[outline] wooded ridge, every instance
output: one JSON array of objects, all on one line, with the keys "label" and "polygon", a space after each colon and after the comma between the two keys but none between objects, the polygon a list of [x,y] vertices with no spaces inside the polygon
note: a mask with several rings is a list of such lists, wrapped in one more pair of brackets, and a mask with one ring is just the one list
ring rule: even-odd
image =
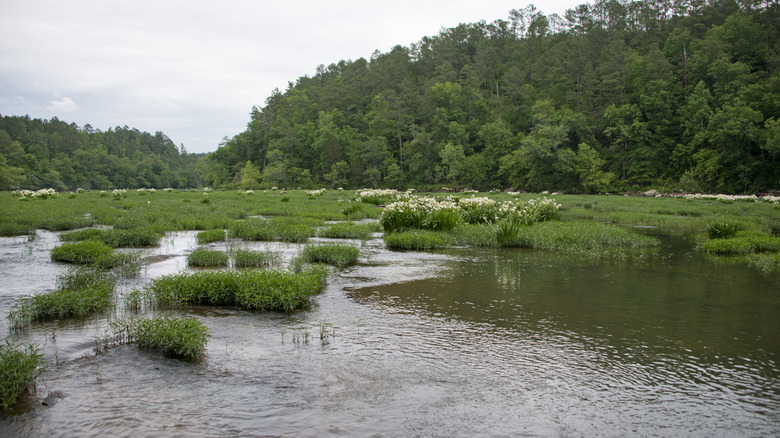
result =
[{"label": "wooded ridge", "polygon": [[[777,1],[737,1],[665,0],[633,1],[602,0],[570,9],[562,16],[545,14],[533,6],[510,11],[507,19],[458,25],[406,47],[398,45],[388,52],[318,67],[314,77],[300,77],[284,91],[275,90],[262,107],[253,107],[247,129],[222,143],[216,151],[197,160],[177,149],[167,137],[123,129],[101,133],[73,128],[80,140],[74,146],[61,131],[59,140],[30,139],[42,131],[30,125],[67,125],[55,120],[44,122],[6,116],[0,124],[0,182],[4,188],[52,186],[133,187],[187,186],[201,184],[215,188],[302,187],[472,188],[589,193],[620,192],[653,188],[668,191],[751,193],[780,189],[780,59],[778,41],[780,6]],[[100,170],[113,165],[123,169],[122,176]],[[19,124],[26,124],[27,139],[20,135]]]}]

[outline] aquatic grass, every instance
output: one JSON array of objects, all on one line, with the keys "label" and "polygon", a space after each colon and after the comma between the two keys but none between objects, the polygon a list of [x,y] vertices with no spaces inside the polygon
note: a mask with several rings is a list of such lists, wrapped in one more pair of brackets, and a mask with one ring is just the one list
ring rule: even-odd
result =
[{"label": "aquatic grass", "polygon": [[595,252],[604,254],[622,251],[628,249],[653,248],[660,244],[659,240],[619,226],[592,222],[576,221],[572,222],[554,221],[513,228],[514,236],[508,233],[499,241],[499,245],[505,247],[521,247],[580,253]]},{"label": "aquatic grass", "polygon": [[722,254],[745,254],[765,252],[780,252],[780,237],[770,236],[762,232],[754,230],[747,230],[743,231],[736,231],[728,238],[723,238],[711,239],[703,243],[702,247],[707,253]]},{"label": "aquatic grass", "polygon": [[141,348],[159,351],[165,355],[192,360],[197,358],[204,352],[210,336],[208,328],[197,319],[191,318],[164,316],[157,316],[153,318],[136,320],[129,329],[131,339]]},{"label": "aquatic grass", "polygon": [[746,224],[740,222],[724,220],[721,219],[707,223],[706,228],[709,239],[727,239],[735,236],[736,232],[746,229]]},{"label": "aquatic grass", "polygon": [[237,268],[257,268],[266,267],[279,262],[281,256],[277,253],[272,251],[234,250],[232,254],[234,266]]},{"label": "aquatic grass", "polygon": [[5,345],[0,345],[0,401],[4,412],[10,411],[18,402],[24,393],[34,388],[36,379],[46,369],[46,363],[37,346],[33,345],[15,345],[6,340]]},{"label": "aquatic grass", "polygon": [[158,246],[162,235],[158,232],[150,228],[142,229],[109,229],[88,228],[61,234],[59,240],[70,242],[76,241],[93,240],[100,241],[114,248],[132,248],[153,247]]},{"label": "aquatic grass", "polygon": [[220,267],[227,267],[229,259],[227,253],[217,250],[212,250],[205,248],[198,248],[188,255],[187,260],[188,266],[193,267],[205,267],[209,268]]},{"label": "aquatic grass", "polygon": [[443,232],[424,230],[411,230],[398,232],[389,233],[384,236],[385,245],[390,249],[399,250],[415,250],[422,251],[435,249],[451,245],[455,242],[452,234]]},{"label": "aquatic grass", "polygon": [[86,240],[75,242],[62,244],[52,249],[50,255],[52,261],[63,263],[78,264],[84,265],[96,263],[100,259],[106,259],[111,257],[113,253],[112,247],[100,241],[94,240]]},{"label": "aquatic grass", "polygon": [[378,230],[378,224],[359,224],[352,222],[340,222],[319,230],[318,235],[325,238],[350,239],[368,240],[372,238],[375,230]]},{"label": "aquatic grass", "polygon": [[340,268],[346,267],[356,263],[360,254],[359,249],[351,245],[339,244],[310,244],[305,246],[301,254],[302,260],[306,263],[322,263],[334,266]]},{"label": "aquatic grass", "polygon": [[164,306],[194,304],[220,306],[236,306],[256,310],[270,310],[290,312],[304,308],[309,302],[310,298],[321,290],[326,275],[322,270],[308,269],[298,273],[276,270],[209,271],[169,275],[154,279],[146,286],[146,290],[158,305]]},{"label": "aquatic grass", "polygon": [[115,278],[108,273],[89,268],[81,268],[69,272],[59,277],[57,281],[57,289],[53,291],[21,298],[15,302],[8,315],[8,319],[12,330],[19,331],[31,323],[67,319],[80,318],[113,308],[113,298],[116,282]]},{"label": "aquatic grass", "polygon": [[212,230],[202,231],[196,234],[196,239],[199,244],[206,244],[226,240],[226,233],[224,229],[214,229]]},{"label": "aquatic grass", "polygon": [[316,228],[310,224],[321,223],[321,221],[315,221],[299,219],[285,218],[277,218],[273,220],[257,219],[252,219],[244,221],[235,221],[229,228],[229,233],[230,237],[251,241],[280,241],[294,243],[303,243],[316,234]]}]

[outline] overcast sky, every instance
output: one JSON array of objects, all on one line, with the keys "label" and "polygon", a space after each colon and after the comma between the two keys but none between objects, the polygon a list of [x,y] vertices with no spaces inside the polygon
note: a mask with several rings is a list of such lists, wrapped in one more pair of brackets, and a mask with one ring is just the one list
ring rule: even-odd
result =
[{"label": "overcast sky", "polygon": [[[396,0],[392,1],[300,0],[296,1],[176,0],[93,1],[71,0],[0,0],[0,114],[49,119],[53,117],[82,126],[88,123],[101,130],[124,125],[152,133],[161,131],[190,152],[214,151],[224,136],[231,137],[245,130],[253,104],[261,107],[274,88],[284,91],[289,83],[304,75],[313,76],[318,65],[370,57],[375,50],[385,53],[396,45],[406,46],[460,23],[507,19],[510,9],[522,9],[529,1]],[[546,14],[559,13],[587,1],[557,0],[535,3]]]}]

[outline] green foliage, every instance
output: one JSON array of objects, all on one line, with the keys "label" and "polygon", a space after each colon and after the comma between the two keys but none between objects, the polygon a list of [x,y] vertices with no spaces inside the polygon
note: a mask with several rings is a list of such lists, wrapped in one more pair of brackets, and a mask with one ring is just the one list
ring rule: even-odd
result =
[{"label": "green foliage", "polygon": [[82,127],[54,118],[49,120],[33,119],[27,116],[2,116],[0,120],[0,190],[19,188],[34,189],[53,188],[57,190],[133,188],[154,187],[196,187],[200,185],[200,179],[196,171],[195,163],[198,157],[179,149],[168,137],[161,133],[150,134],[136,129],[115,127],[106,131],[93,130],[89,125]]},{"label": "green foliage", "polygon": [[424,230],[417,229],[417,230],[404,231],[389,233],[384,236],[384,241],[389,249],[402,250],[412,250],[425,251],[439,248],[453,244],[454,240],[451,234],[444,232]]},{"label": "green foliage", "polygon": [[718,254],[746,254],[764,252],[780,252],[780,237],[773,237],[759,231],[745,230],[747,231],[735,231],[729,238],[713,238],[707,241],[703,244],[703,248],[706,252]]},{"label": "green foliage", "polygon": [[359,256],[360,252],[357,248],[351,245],[335,244],[307,244],[304,248],[301,254],[302,260],[307,263],[323,263],[335,266],[339,268],[343,268],[356,263]]},{"label": "green foliage", "polygon": [[130,334],[130,338],[141,348],[159,351],[166,355],[187,359],[195,359],[204,352],[210,336],[208,328],[201,322],[193,318],[162,316],[157,316],[150,319],[142,319],[133,321],[132,325],[123,328]]},{"label": "green foliage", "polygon": [[237,250],[232,253],[235,268],[256,268],[265,267],[278,262],[280,258],[278,253],[267,251]]},{"label": "green foliage", "polygon": [[152,280],[147,286],[146,290],[157,303],[163,306],[189,304],[224,306],[236,306],[257,310],[272,310],[290,312],[301,309],[307,305],[310,298],[321,290],[324,280],[324,275],[322,271],[311,269],[297,273],[275,270],[207,271],[164,276]]},{"label": "green foliage", "polygon": [[62,244],[52,249],[51,254],[52,261],[64,263],[85,265],[94,264],[104,260],[110,259],[113,254],[113,249],[108,245],[102,242],[95,240],[85,240],[83,241]]},{"label": "green foliage", "polygon": [[226,252],[216,250],[212,250],[205,248],[198,248],[188,255],[187,260],[188,266],[193,267],[204,267],[208,268],[221,267],[226,267],[228,264],[229,258]]},{"label": "green foliage", "polygon": [[273,220],[252,219],[231,224],[228,232],[230,237],[253,241],[281,241],[295,243],[303,243],[316,234],[316,229],[304,221],[292,218],[278,218]]},{"label": "green foliage", "polygon": [[158,245],[161,235],[157,232],[151,229],[109,229],[87,228],[81,230],[60,234],[60,240],[69,242],[91,240],[100,241],[114,248],[130,248],[153,247]]},{"label": "green foliage", "polygon": [[16,346],[6,340],[5,345],[0,345],[0,401],[4,412],[8,412],[15,406],[22,395],[35,385],[35,379],[46,369],[46,363],[38,349],[35,345]]},{"label": "green foliage", "polygon": [[200,244],[206,244],[226,240],[226,234],[225,230],[221,229],[215,229],[199,232],[196,236],[197,242]]},{"label": "green foliage", "polygon": [[339,222],[320,230],[318,233],[319,237],[345,239],[354,239],[367,240],[371,239],[375,231],[379,231],[382,229],[376,224],[360,224],[352,222]]},{"label": "green foliage", "polygon": [[606,253],[622,249],[633,249],[657,247],[659,243],[658,239],[640,234],[634,231],[614,225],[580,221],[572,222],[555,221],[538,223],[526,226],[514,226],[508,225],[506,229],[501,231],[500,245],[506,247],[518,247],[533,248],[578,253],[601,252]]},{"label": "green foliage", "polygon": [[113,297],[115,289],[115,279],[110,275],[104,272],[88,268],[82,268],[72,271],[58,278],[57,290],[22,298],[16,301],[8,316],[12,329],[20,330],[33,322],[38,322],[77,318],[82,318],[97,312],[105,311],[113,307]]},{"label": "green foliage", "polygon": [[706,225],[707,232],[710,239],[725,239],[733,237],[739,231],[745,229],[745,225],[739,222],[719,220],[711,222]]}]

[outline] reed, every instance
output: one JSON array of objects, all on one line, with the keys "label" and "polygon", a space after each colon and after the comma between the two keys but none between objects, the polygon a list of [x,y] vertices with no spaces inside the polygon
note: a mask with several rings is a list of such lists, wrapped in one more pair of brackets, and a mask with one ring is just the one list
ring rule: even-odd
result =
[{"label": "reed", "polygon": [[32,345],[13,345],[7,339],[4,346],[0,344],[0,400],[4,412],[10,411],[18,402],[24,393],[34,388],[36,379],[46,369],[46,362],[36,346]]}]

